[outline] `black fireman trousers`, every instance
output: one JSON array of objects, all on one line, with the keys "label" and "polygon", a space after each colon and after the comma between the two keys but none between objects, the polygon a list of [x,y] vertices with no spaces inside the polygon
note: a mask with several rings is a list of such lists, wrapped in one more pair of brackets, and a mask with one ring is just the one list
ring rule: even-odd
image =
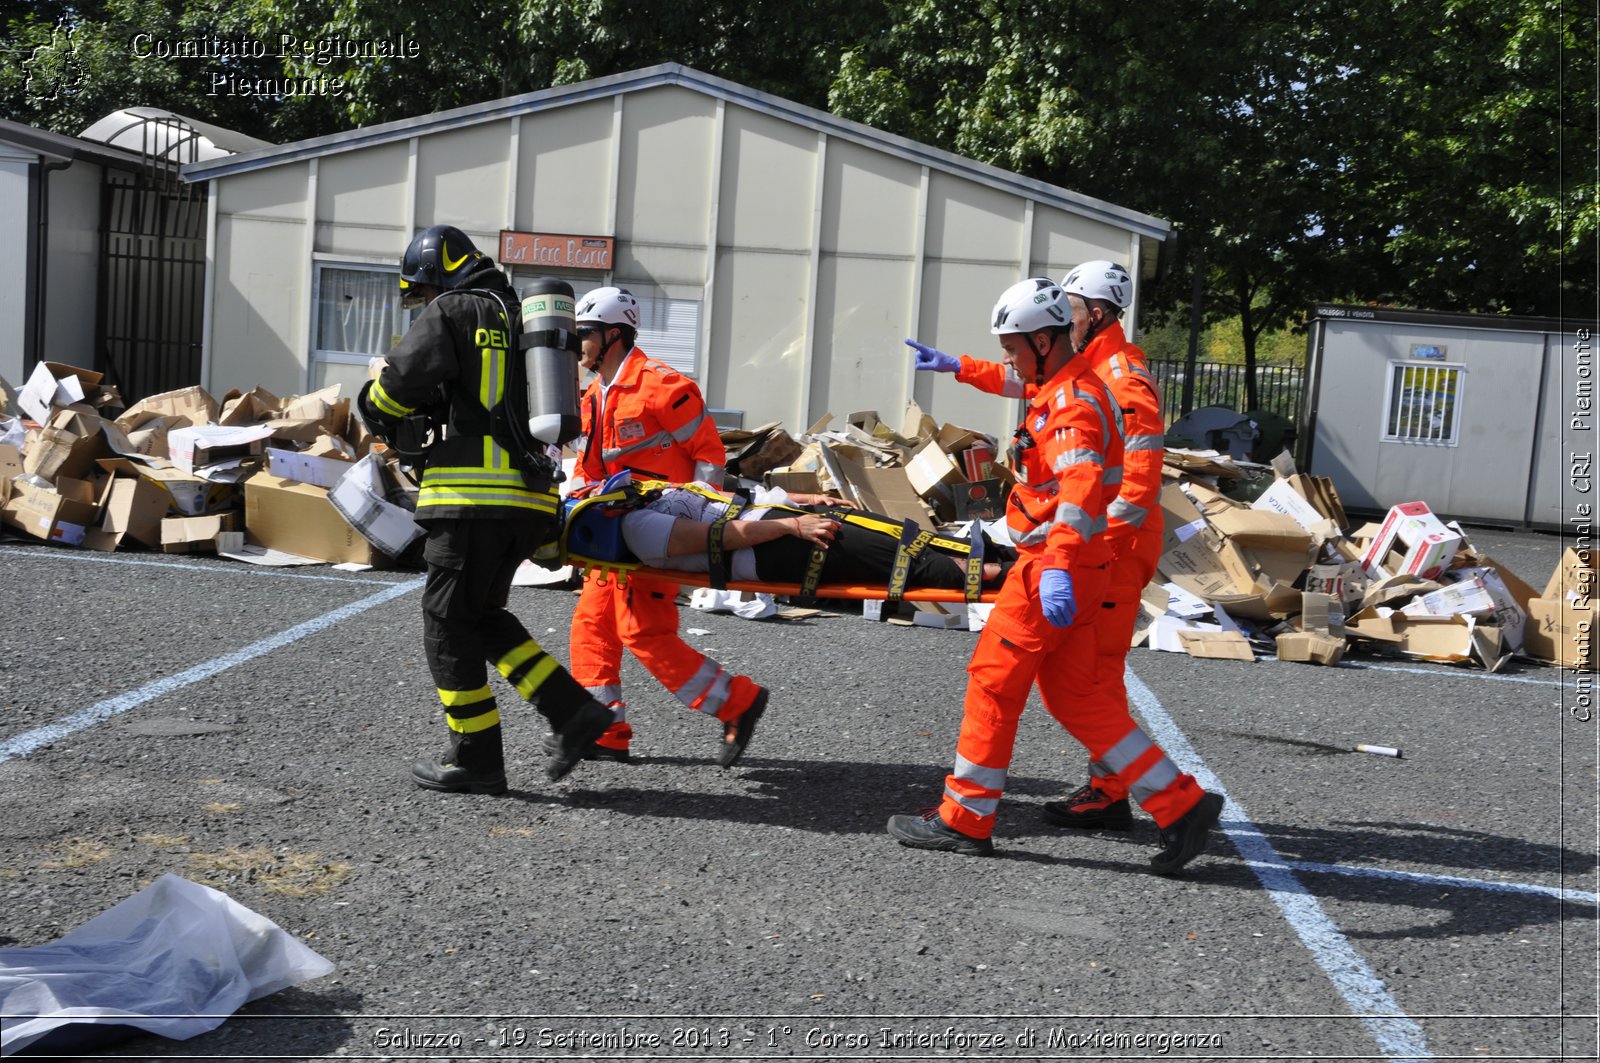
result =
[{"label": "black fireman trousers", "polygon": [[423,556],[428,568],[422,599],[426,657],[452,733],[452,748],[464,753],[476,747],[487,761],[500,759],[499,712],[488,682],[487,665],[491,665],[559,731],[590,698],[561,664],[547,654],[506,606],[512,579],[520,563],[552,534],[555,517],[534,515],[524,519],[435,519],[428,522]]}]

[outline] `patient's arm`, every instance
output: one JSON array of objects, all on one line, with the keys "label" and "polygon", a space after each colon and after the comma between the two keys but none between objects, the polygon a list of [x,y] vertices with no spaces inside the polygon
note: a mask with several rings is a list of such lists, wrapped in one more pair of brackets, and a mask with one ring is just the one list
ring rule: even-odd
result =
[{"label": "patient's arm", "polygon": [[[837,536],[838,522],[830,518],[809,513],[785,518],[731,521],[723,527],[723,549],[732,550],[751,547],[790,535],[823,545],[830,542]],[[667,557],[706,552],[707,534],[712,522],[698,521],[680,517],[675,520],[667,545]]]}]

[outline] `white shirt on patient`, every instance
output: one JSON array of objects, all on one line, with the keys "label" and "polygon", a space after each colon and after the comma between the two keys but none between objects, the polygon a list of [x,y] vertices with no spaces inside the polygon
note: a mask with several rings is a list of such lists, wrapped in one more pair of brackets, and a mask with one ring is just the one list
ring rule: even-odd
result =
[{"label": "white shirt on patient", "polygon": [[[654,501],[622,517],[622,534],[627,547],[644,565],[655,568],[695,572],[709,572],[709,556],[704,550],[673,557],[667,555],[668,542],[676,519],[685,518],[699,522],[713,522],[726,512],[728,504],[690,490],[670,488]],[[756,488],[752,505],[741,512],[735,520],[760,519],[770,506],[788,502],[788,494],[781,488]],[[745,548],[733,551],[730,580],[748,582],[758,581],[753,549]]]}]

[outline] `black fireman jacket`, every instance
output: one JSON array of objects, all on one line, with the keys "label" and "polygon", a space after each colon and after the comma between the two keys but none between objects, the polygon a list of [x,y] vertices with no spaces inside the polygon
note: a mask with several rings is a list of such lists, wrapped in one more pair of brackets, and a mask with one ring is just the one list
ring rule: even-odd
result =
[{"label": "black fireman jacket", "polygon": [[418,521],[440,518],[503,518],[559,512],[558,494],[553,487],[538,491],[530,489],[508,453],[491,435],[489,411],[502,399],[511,378],[509,359],[519,356],[507,309],[514,311],[520,301],[501,273],[486,259],[478,271],[464,279],[461,287],[441,294],[424,310],[390,354],[378,380],[362,390],[360,405],[362,414],[388,424],[422,410],[447,427],[426,452],[416,513]]}]

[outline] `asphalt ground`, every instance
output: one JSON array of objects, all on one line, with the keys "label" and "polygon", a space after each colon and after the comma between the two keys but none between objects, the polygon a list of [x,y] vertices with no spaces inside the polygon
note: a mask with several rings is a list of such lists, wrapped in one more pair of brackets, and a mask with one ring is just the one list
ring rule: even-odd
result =
[{"label": "asphalt ground", "polygon": [[[211,558],[94,554],[8,540],[0,545],[5,590],[0,672],[0,947],[46,944],[169,871],[210,885],[274,921],[337,965],[334,973],[248,1005],[214,1031],[182,1042],[143,1036],[100,1055],[144,1059],[897,1059],[902,1058],[1559,1059],[1596,1057],[1597,732],[1572,673],[1515,662],[1500,674],[1359,654],[1336,668],[1132,652],[1130,694],[1148,729],[1185,768],[1230,799],[1209,851],[1178,880],[1147,873],[1157,834],[1147,817],[1126,833],[1069,833],[1042,823],[1037,808],[1083,780],[1083,753],[1035,703],[1024,715],[992,859],[907,850],[883,833],[886,817],[935,804],[953,756],[972,633],[879,625],[843,611],[794,622],[683,611],[691,642],[773,689],[772,705],[743,762],[729,771],[711,763],[719,728],[680,707],[631,660],[625,670],[639,764],[585,763],[559,785],[543,780],[540,720],[504,699],[512,793],[500,798],[424,793],[407,781],[410,760],[442,750],[446,731],[422,655],[416,573],[257,568]],[[1562,545],[1549,535],[1472,530],[1473,542],[1537,587],[1550,575]],[[565,655],[571,591],[517,588],[511,605],[552,652]],[[1399,747],[1402,759],[1348,751],[1359,742]]]}]

